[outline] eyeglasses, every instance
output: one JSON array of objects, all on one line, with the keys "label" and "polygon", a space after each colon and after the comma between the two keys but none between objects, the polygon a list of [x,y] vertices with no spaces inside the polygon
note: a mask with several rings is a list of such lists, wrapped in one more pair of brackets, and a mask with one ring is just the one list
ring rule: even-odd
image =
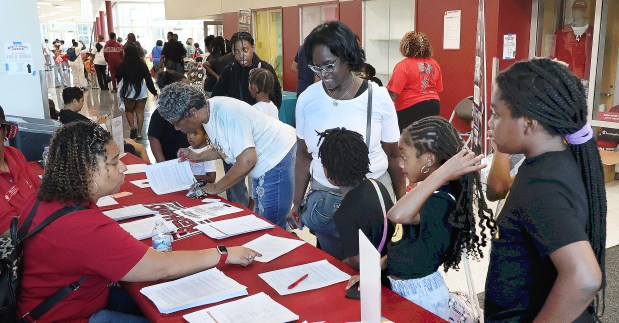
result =
[{"label": "eyeglasses", "polygon": [[308,63],[308,67],[315,73],[318,74],[322,72],[330,73],[334,71],[336,63],[339,61],[339,56],[334,63],[329,64],[321,66],[317,66],[309,64]]}]

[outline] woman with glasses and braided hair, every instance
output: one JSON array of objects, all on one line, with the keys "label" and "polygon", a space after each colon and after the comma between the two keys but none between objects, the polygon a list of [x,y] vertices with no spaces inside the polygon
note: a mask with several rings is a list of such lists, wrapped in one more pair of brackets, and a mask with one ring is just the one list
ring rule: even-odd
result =
[{"label": "woman with glasses and braided hair", "polygon": [[127,168],[119,156],[119,150],[110,133],[94,123],[87,121],[76,121],[63,126],[52,136],[45,172],[38,192],[27,201],[19,219],[20,229],[28,222],[31,231],[58,211],[70,207],[69,212],[53,221],[36,234],[26,240],[23,250],[24,256],[22,277],[18,303],[19,316],[33,314],[33,309],[61,288],[75,282],[80,286],[41,316],[41,321],[50,322],[66,321],[93,322],[148,322],[130,296],[120,286],[110,286],[110,282],[124,281],[141,282],[180,278],[224,263],[248,266],[259,253],[243,247],[228,247],[226,256],[221,255],[216,248],[187,251],[160,252],[135,239],[116,222],[105,215],[96,205],[97,199],[117,192],[124,181],[124,172]]},{"label": "woman with glasses and braided hair", "polygon": [[604,303],[604,295],[592,303],[599,290],[605,286],[605,270],[606,198],[601,160],[591,127],[587,122],[587,97],[581,81],[564,64],[546,59],[534,59],[516,63],[498,75],[492,98],[492,116],[489,122],[489,135],[499,151],[509,154],[523,153],[526,159],[520,168],[502,208],[498,213],[486,283],[485,312],[486,322],[504,321],[569,322],[592,322],[596,314],[595,304]]},{"label": "woman with glasses and braided hair", "polygon": [[[413,187],[411,191],[397,201],[387,214],[388,219],[396,225],[396,231],[388,245],[386,269],[392,290],[429,311],[444,319],[448,319],[449,311],[449,291],[438,269],[441,265],[446,270],[459,268],[462,253],[466,251],[467,255],[475,259],[482,257],[482,249],[489,240],[485,232],[486,228],[493,227],[491,213],[484,200],[478,171],[486,166],[480,162],[482,157],[463,150],[463,143],[456,130],[448,121],[440,117],[426,117],[405,128],[399,140],[399,147],[401,155],[400,168]],[[356,278],[350,280],[349,287],[355,282]]]}]

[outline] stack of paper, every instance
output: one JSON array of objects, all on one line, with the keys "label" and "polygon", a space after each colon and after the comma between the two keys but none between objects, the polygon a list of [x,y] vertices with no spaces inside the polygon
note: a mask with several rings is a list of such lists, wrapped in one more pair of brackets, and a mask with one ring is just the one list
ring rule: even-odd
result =
[{"label": "stack of paper", "polygon": [[[316,289],[324,287],[348,280],[350,276],[337,268],[325,260],[287,268],[264,273],[257,275],[261,278],[273,288],[281,295],[287,295],[304,291]],[[300,279],[306,275],[308,276],[296,284]]]},{"label": "stack of paper", "polygon": [[203,224],[196,226],[197,229],[214,239],[221,239],[245,233],[257,231],[275,227],[273,225],[252,214],[236,218]]},{"label": "stack of paper", "polygon": [[235,213],[242,211],[242,209],[233,206],[229,204],[225,203],[217,202],[219,203],[214,203],[196,206],[176,211],[174,212],[177,214],[190,219],[196,222],[202,221],[208,219],[220,216]]},{"label": "stack of paper", "polygon": [[263,292],[262,292],[255,295],[250,296],[231,302],[215,306],[192,313],[182,316],[190,323],[256,323],[289,322],[298,320],[299,316],[275,301]]},{"label": "stack of paper", "polygon": [[254,261],[263,262],[268,262],[281,256],[289,252],[305,243],[304,241],[279,237],[268,234],[264,234],[264,235],[243,245],[244,247],[249,248],[260,253],[262,257],[256,257]]},{"label": "stack of paper", "polygon": [[124,173],[125,175],[132,174],[142,173],[145,172],[145,168],[146,164],[130,164],[126,165],[127,169]]},{"label": "stack of paper", "polygon": [[159,195],[185,190],[189,189],[192,184],[196,181],[191,169],[188,161],[180,162],[177,159],[145,166],[146,176],[153,191]]},{"label": "stack of paper", "polygon": [[150,209],[145,207],[141,203],[136,205],[128,206],[103,212],[107,216],[117,221],[138,217],[149,215],[156,215],[160,213],[158,211],[154,211]]},{"label": "stack of paper", "polygon": [[141,293],[147,297],[153,302],[160,312],[166,314],[194,307],[217,302],[236,297],[247,295],[247,287],[230,278],[216,268],[207,270],[176,280],[147,287],[141,289]]},{"label": "stack of paper", "polygon": [[[128,232],[135,238],[139,240],[150,238],[153,236],[152,232],[154,228],[156,221],[163,219],[160,217],[150,217],[148,218],[142,219],[126,223],[120,224],[121,227]],[[173,223],[169,221],[164,221],[164,225],[168,228],[170,232],[176,231],[177,227]]]}]

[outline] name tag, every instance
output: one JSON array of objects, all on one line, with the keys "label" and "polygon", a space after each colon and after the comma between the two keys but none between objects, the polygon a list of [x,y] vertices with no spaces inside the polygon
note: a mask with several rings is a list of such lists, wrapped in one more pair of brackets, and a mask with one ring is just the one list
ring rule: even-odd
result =
[{"label": "name tag", "polygon": [[17,185],[14,185],[6,192],[5,196],[4,196],[7,201],[9,201],[19,192],[19,188]]}]

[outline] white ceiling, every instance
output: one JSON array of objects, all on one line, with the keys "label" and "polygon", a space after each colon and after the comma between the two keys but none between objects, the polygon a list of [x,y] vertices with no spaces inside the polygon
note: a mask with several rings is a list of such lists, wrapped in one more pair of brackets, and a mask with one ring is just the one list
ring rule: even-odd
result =
[{"label": "white ceiling", "polygon": [[[105,11],[104,5],[104,0],[37,0],[37,4],[39,13],[39,18],[41,23],[54,22],[92,22],[97,15],[99,10]],[[163,0],[112,0],[112,2],[163,2]]]}]

